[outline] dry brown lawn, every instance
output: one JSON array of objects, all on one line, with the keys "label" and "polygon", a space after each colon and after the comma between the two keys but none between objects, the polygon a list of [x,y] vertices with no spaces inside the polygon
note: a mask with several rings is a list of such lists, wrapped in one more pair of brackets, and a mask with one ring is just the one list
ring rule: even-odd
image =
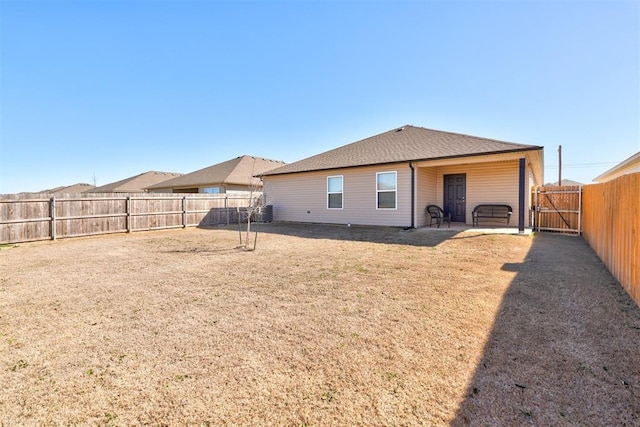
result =
[{"label": "dry brown lawn", "polygon": [[581,238],[555,235],[519,236],[385,228],[264,224],[255,253],[238,250],[238,233],[233,228],[170,230],[31,243],[0,248],[0,425],[311,425],[640,425],[640,309],[634,305]]}]

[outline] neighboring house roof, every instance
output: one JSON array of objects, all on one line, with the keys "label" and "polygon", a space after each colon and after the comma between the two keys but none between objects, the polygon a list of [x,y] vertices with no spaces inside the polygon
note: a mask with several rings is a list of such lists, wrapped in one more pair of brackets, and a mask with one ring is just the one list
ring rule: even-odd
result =
[{"label": "neighboring house roof", "polygon": [[75,194],[87,192],[95,188],[95,186],[90,184],[84,183],[78,183],[73,185],[60,187],[45,191],[54,194]]},{"label": "neighboring house roof", "polygon": [[[562,179],[561,184],[563,186],[583,186],[584,184],[579,182],[567,179]],[[558,182],[553,182],[555,183],[550,183],[544,185],[553,186],[558,186]]]},{"label": "neighboring house roof", "polygon": [[204,168],[181,176],[162,183],[149,186],[148,189],[174,188],[179,188],[229,184],[240,185],[249,185],[257,182],[253,177],[264,173],[270,170],[284,165],[284,162],[245,155],[233,159]]},{"label": "neighboring house roof", "polygon": [[542,149],[544,147],[512,143],[449,132],[440,131],[407,125],[402,127],[343,146],[281,167],[267,172],[262,175],[275,175],[369,165],[441,159],[534,150]]},{"label": "neighboring house roof", "polygon": [[72,185],[66,186],[61,186],[53,188],[40,191],[39,193],[60,194],[74,194],[86,192],[96,187],[86,183],[77,183]]},{"label": "neighboring house roof", "polygon": [[87,192],[96,187],[93,186],[93,185],[85,183],[77,183],[72,185],[66,186],[61,186],[36,192],[22,192],[17,194],[22,196],[35,195],[42,195],[46,194],[53,195],[74,194],[78,194]]},{"label": "neighboring house roof", "polygon": [[95,188],[89,192],[95,193],[110,192],[144,192],[146,187],[158,183],[183,175],[178,173],[150,171],[141,174]]},{"label": "neighboring house roof", "polygon": [[640,172],[640,151],[626,159],[607,171],[593,179],[594,182],[605,182],[626,174],[631,173]]}]

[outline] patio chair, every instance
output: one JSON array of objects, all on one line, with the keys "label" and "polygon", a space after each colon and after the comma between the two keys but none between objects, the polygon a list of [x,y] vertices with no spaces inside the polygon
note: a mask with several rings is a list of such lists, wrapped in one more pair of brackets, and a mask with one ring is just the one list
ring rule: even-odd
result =
[{"label": "patio chair", "polygon": [[446,212],[437,205],[429,205],[425,208],[430,218],[429,226],[431,227],[433,224],[435,221],[438,227],[446,221],[450,229],[451,213]]}]

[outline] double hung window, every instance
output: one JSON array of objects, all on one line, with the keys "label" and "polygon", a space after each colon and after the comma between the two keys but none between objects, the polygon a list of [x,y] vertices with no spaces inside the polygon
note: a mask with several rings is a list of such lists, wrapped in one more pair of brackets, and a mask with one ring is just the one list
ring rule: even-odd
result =
[{"label": "double hung window", "polygon": [[343,209],[343,176],[331,176],[327,177],[327,209]]},{"label": "double hung window", "polygon": [[383,172],[377,173],[377,209],[396,209],[397,203],[397,172],[393,171],[394,172]]}]

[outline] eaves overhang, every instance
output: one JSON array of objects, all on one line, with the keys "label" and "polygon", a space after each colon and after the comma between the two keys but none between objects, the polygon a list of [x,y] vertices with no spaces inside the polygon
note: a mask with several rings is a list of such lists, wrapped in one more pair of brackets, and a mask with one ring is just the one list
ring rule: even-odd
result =
[{"label": "eaves overhang", "polygon": [[535,152],[543,149],[543,146],[530,146],[509,150],[501,150],[488,152],[460,154],[447,156],[442,156],[426,158],[420,158],[371,163],[356,164],[309,169],[297,171],[282,172],[280,173],[269,171],[263,174],[255,176],[262,178],[272,176],[290,175],[313,172],[326,171],[372,166],[380,166],[402,164],[425,162],[430,161],[447,160],[467,158],[473,157],[474,158],[485,156],[490,156],[502,154],[507,154],[523,152]]}]

